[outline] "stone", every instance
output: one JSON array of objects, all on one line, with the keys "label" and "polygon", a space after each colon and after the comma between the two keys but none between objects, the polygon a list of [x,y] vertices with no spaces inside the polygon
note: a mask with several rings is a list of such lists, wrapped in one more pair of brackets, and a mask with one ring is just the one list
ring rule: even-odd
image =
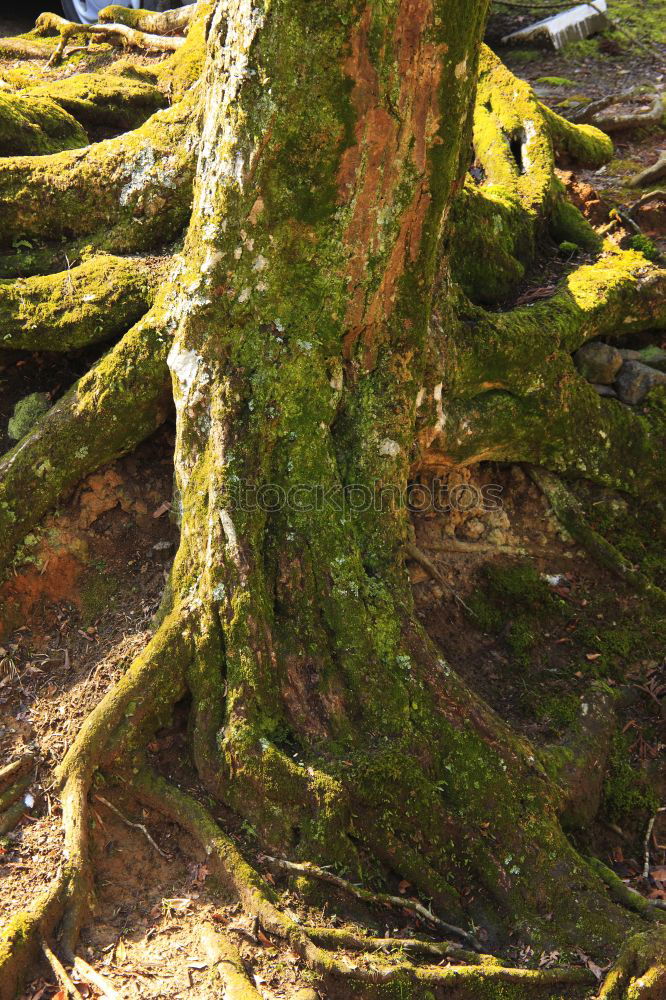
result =
[{"label": "stone", "polygon": [[618,349],[602,342],[593,341],[585,344],[573,355],[574,362],[579,372],[590,382],[596,385],[609,385],[613,383],[623,363],[623,359]]},{"label": "stone", "polygon": [[47,394],[35,392],[25,397],[16,404],[13,415],[8,424],[8,435],[13,441],[18,441],[28,434],[31,429],[50,408],[50,402]]},{"label": "stone", "polygon": [[460,530],[462,535],[468,540],[475,541],[479,539],[484,533],[486,529],[486,525],[478,518],[471,518],[463,524]]},{"label": "stone", "polygon": [[563,11],[510,34],[501,39],[503,44],[511,44],[515,42],[540,43],[559,51],[567,42],[583,39],[601,31],[608,27],[607,10],[607,0],[592,0],[592,2],[579,4],[568,10]]},{"label": "stone", "polygon": [[620,349],[619,353],[625,361],[637,361],[661,371],[666,371],[666,350],[655,345],[651,345],[640,350],[624,349]]},{"label": "stone", "polygon": [[604,397],[613,398],[617,398],[617,394],[614,389],[610,385],[598,384],[592,383],[592,387],[600,396]]},{"label": "stone", "polygon": [[631,405],[637,405],[643,401],[652,388],[658,385],[666,385],[666,374],[639,362],[631,360],[624,362],[616,380],[615,385],[618,397],[622,402]]}]

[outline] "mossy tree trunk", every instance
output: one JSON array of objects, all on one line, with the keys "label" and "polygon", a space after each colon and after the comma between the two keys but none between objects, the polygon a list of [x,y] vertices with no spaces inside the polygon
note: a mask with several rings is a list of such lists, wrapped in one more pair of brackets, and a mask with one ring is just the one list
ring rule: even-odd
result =
[{"label": "mossy tree trunk", "polygon": [[[148,734],[187,690],[192,696],[191,740],[194,763],[209,792],[251,822],[264,848],[285,857],[359,871],[383,865],[410,882],[447,920],[489,928],[489,947],[505,944],[513,933],[539,947],[575,948],[607,958],[637,921],[611,903],[602,880],[571,848],[557,820],[559,798],[530,747],[451,671],[417,620],[404,561],[410,530],[403,494],[411,474],[430,463],[516,457],[572,472],[579,460],[567,441],[545,445],[543,435],[566,390],[594,433],[616,430],[620,450],[634,418],[613,416],[573,378],[570,353],[645,287],[646,261],[638,255],[610,256],[545,306],[552,329],[520,309],[499,320],[469,302],[479,280],[452,245],[465,235],[465,203],[479,228],[470,234],[471,248],[494,244],[483,218],[497,218],[507,237],[492,277],[502,289],[525,269],[548,228],[576,227],[597,246],[581,219],[567,216],[553,176],[553,142],[573,142],[571,126],[544,113],[525,87],[523,109],[508,110],[505,71],[485,52],[482,80],[496,79],[497,102],[474,102],[487,0],[272,0],[205,3],[187,38],[207,38],[204,73],[174,109],[156,114],[132,139],[122,136],[82,152],[4,162],[3,184],[15,200],[7,234],[53,226],[71,240],[89,235],[98,250],[108,249],[107,221],[125,252],[155,243],[162,208],[169,237],[188,204],[188,184],[198,156],[185,245],[145,317],[0,466],[1,512],[14,545],[28,526],[17,512],[34,457],[62,463],[62,442],[69,433],[79,446],[75,471],[45,467],[38,494],[41,512],[89,469],[128,448],[162,418],[167,357],[177,414],[176,481],[181,537],[155,638],[119,685],[92,714],[61,768],[71,859],[46,903],[12,925],[0,952],[0,995],[9,997],[42,918],[52,927],[66,908],[63,944],[72,949],[89,893],[85,830],[86,789],[100,766],[130,784]],[[62,163],[78,185],[89,185],[101,159],[113,167],[105,198],[75,225],[65,217],[75,187],[52,202],[46,222],[22,192]],[[189,822],[238,885],[246,870],[199,815],[143,772],[137,793]],[[319,972],[344,973],[265,903],[263,912]],[[503,971],[502,997],[562,993],[557,979]],[[381,986],[443,997],[451,984],[404,967]],[[616,452],[595,444],[586,450],[599,481],[618,479]],[[637,328],[652,322],[664,285],[653,281],[632,313]],[[473,137],[491,188],[463,191]],[[650,466],[661,440],[644,419],[638,468]],[[604,138],[590,129],[575,133],[582,155],[604,156]],[[113,418],[90,455],[83,440],[99,409]],[[456,985],[460,996],[499,996],[478,975]],[[133,376],[141,400],[142,430],[126,416]],[[171,59],[177,73],[195,61],[192,43]],[[520,114],[524,164],[509,158]],[[557,359],[535,395],[536,370],[546,357]],[[131,222],[147,216],[135,244]],[[126,154],[134,165],[130,179],[122,171]],[[175,129],[178,153],[165,149]]]}]

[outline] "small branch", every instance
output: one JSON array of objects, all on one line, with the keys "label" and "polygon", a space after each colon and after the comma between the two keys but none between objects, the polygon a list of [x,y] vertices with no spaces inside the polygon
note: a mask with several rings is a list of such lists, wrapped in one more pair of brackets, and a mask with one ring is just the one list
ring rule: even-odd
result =
[{"label": "small branch", "polygon": [[81,957],[76,956],[74,962],[74,968],[81,978],[89,984],[99,990],[107,1000],[122,1000],[121,996],[108,981],[104,976],[92,969]]},{"label": "small branch", "polygon": [[471,614],[473,613],[469,607],[457,593],[448,581],[446,581],[428,557],[413,543],[407,543],[404,547],[404,551],[406,556],[416,562],[438,583],[445,589],[449,591],[456,600]]},{"label": "small branch", "polygon": [[52,969],[61,988],[64,989],[67,995],[73,998],[80,998],[81,995],[58,958],[50,948],[44,939],[42,942],[42,949],[47,960]]},{"label": "small branch", "polygon": [[650,840],[656,819],[659,813],[666,811],[666,805],[657,810],[654,816],[652,816],[648,824],[644,840],[644,858],[643,877],[646,881],[649,877],[650,871]]},{"label": "small branch", "polygon": [[30,753],[26,753],[21,757],[0,769],[0,793],[12,786],[30,770],[34,764],[34,756]]},{"label": "small branch", "polygon": [[95,794],[95,798],[104,804],[113,812],[129,827],[140,830],[154,849],[164,858],[170,857],[156,843],[148,831],[145,825],[131,821],[114,805],[99,794]]},{"label": "small branch", "polygon": [[405,909],[413,913],[445,933],[454,935],[469,944],[475,951],[479,952],[483,949],[477,939],[461,928],[444,922],[418,901],[388,894],[377,893],[361,888],[329,871],[308,863],[296,863],[269,856],[263,856],[265,861],[288,872],[317,878],[339,888],[366,903],[392,909]]}]

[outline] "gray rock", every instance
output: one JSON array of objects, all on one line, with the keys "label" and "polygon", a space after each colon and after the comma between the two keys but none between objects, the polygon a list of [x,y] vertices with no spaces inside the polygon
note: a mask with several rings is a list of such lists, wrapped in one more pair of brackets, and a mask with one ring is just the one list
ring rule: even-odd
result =
[{"label": "gray rock", "polygon": [[604,397],[613,398],[617,398],[617,394],[612,386],[608,385],[592,383],[592,387],[600,396]]},{"label": "gray rock", "polygon": [[48,396],[43,393],[32,393],[22,399],[16,404],[13,415],[9,421],[7,431],[10,438],[17,441],[24,437],[38,421],[50,409],[50,402]]},{"label": "gray rock", "polygon": [[637,361],[661,371],[666,371],[666,350],[654,345],[650,345],[640,350],[622,349],[619,352],[625,361]]},{"label": "gray rock", "polygon": [[574,363],[581,374],[591,383],[603,385],[609,385],[613,383],[623,363],[623,359],[620,353],[615,347],[599,342],[591,342],[585,344],[573,355]]},{"label": "gray rock", "polygon": [[605,29],[609,25],[606,13],[608,0],[594,0],[594,6],[588,3],[583,3],[539,21],[528,27],[509,34],[502,39],[502,44],[510,44],[514,42],[529,42],[551,46],[558,51],[568,42],[582,39]]},{"label": "gray rock", "polygon": [[666,374],[637,361],[630,360],[623,364],[616,380],[615,385],[618,397],[621,401],[630,405],[636,405],[642,402],[653,387],[657,385],[666,385]]}]

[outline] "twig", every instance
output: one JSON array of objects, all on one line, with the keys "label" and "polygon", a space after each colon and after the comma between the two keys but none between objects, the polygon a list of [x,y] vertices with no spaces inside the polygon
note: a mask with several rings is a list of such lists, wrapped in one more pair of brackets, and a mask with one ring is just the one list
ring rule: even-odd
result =
[{"label": "twig", "polygon": [[164,858],[170,857],[157,844],[148,831],[145,825],[131,821],[110,802],[97,793],[94,797],[104,804],[122,820],[128,826],[140,830],[156,851]]},{"label": "twig", "polygon": [[74,968],[81,978],[101,992],[103,996],[110,1000],[122,1000],[121,996],[108,981],[99,973],[92,969],[81,957],[76,956],[74,962]]},{"label": "twig", "polygon": [[345,891],[364,902],[392,909],[397,908],[409,910],[445,933],[452,934],[468,943],[475,951],[479,952],[483,949],[476,938],[461,928],[443,921],[418,901],[382,893],[377,893],[361,888],[329,871],[308,863],[297,863],[265,855],[264,860],[286,871],[317,878]]},{"label": "twig", "polygon": [[404,547],[405,554],[420,565],[434,580],[450,592],[457,601],[472,615],[472,611],[457,593],[449,582],[445,580],[431,561],[414,543],[407,543]]},{"label": "twig", "polygon": [[50,948],[44,939],[42,942],[42,950],[57,979],[60,986],[69,996],[80,999],[81,995],[58,958]]},{"label": "twig", "polygon": [[648,824],[644,840],[644,858],[643,877],[646,881],[649,877],[650,869],[650,839],[657,816],[661,812],[666,811],[666,806],[660,808],[650,820]]}]

